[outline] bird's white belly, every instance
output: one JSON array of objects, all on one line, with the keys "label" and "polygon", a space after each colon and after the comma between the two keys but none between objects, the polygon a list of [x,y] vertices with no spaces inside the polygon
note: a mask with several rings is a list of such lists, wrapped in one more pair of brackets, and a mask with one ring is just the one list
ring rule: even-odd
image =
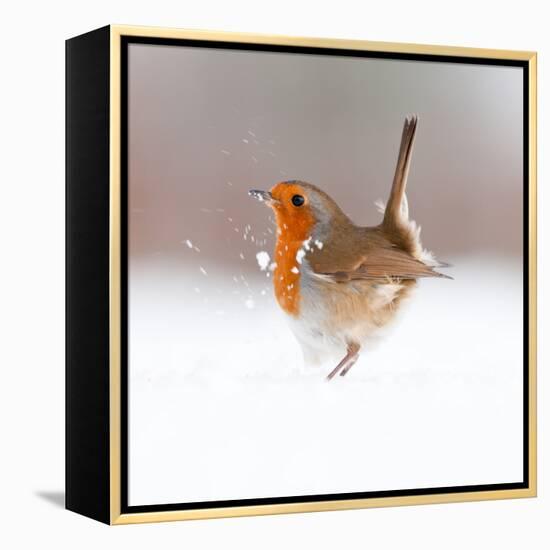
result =
[{"label": "bird's white belly", "polygon": [[337,283],[324,281],[303,268],[300,283],[300,306],[298,316],[288,316],[293,333],[301,345],[304,354],[304,358],[307,363],[315,364],[343,356],[349,343],[354,342],[362,345],[377,338],[380,330],[394,317],[396,308],[396,299],[403,294],[404,286],[398,283],[377,284],[361,281],[354,283]]},{"label": "bird's white belly", "polygon": [[[324,309],[323,304],[318,302],[301,308],[297,316],[288,315],[289,324],[292,331],[302,348],[305,362],[309,364],[318,364],[335,356],[341,356],[345,352],[346,344],[345,336],[339,331],[331,331],[329,325],[327,317],[327,313]],[[302,305],[304,300],[302,295]]]}]

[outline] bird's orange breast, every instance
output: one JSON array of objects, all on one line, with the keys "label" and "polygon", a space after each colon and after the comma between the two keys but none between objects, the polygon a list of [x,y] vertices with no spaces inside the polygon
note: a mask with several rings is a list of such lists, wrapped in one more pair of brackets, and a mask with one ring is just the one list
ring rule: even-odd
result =
[{"label": "bird's orange breast", "polygon": [[311,236],[311,232],[315,222],[314,216],[308,203],[299,208],[292,206],[291,199],[294,194],[306,195],[304,189],[298,184],[283,183],[275,186],[272,190],[272,195],[278,202],[273,206],[277,225],[277,240],[274,259],[277,265],[274,274],[274,289],[276,298],[281,308],[290,315],[297,316],[300,310],[300,271],[302,266],[297,257],[300,250],[304,247],[304,242]]},{"label": "bird's orange breast", "polygon": [[279,238],[276,245],[275,252],[275,259],[277,266],[274,272],[274,289],[276,298],[281,308],[287,313],[294,316],[299,315],[300,301],[300,272],[301,264],[298,263],[296,257],[302,245],[302,241],[290,241],[286,239]]}]

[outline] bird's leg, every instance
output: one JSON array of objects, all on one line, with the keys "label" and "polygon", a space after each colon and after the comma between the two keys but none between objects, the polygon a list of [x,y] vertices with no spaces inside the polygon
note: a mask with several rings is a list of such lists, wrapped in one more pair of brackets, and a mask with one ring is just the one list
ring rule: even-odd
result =
[{"label": "bird's leg", "polygon": [[330,373],[327,377],[329,381],[342,369],[346,371],[350,369],[357,360],[359,356],[360,346],[359,344],[353,342],[348,344],[347,352],[345,356],[339,363]]},{"label": "bird's leg", "polygon": [[345,367],[341,369],[340,373],[340,376],[345,376],[347,373],[354,365],[357,361],[359,357],[359,356],[358,352],[345,366]]}]

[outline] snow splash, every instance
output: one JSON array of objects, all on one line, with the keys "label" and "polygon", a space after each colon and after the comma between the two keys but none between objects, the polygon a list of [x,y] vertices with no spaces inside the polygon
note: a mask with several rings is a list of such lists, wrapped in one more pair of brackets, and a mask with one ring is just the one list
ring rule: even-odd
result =
[{"label": "snow splash", "polygon": [[256,258],[259,266],[262,271],[264,271],[268,268],[270,260],[270,257],[268,253],[264,251],[261,251],[256,254]]}]

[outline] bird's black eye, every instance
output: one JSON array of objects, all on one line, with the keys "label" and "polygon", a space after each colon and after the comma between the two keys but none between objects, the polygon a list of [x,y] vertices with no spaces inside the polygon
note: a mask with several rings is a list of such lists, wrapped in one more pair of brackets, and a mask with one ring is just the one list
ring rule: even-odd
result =
[{"label": "bird's black eye", "polygon": [[301,206],[304,204],[305,200],[303,196],[301,195],[296,194],[295,196],[294,194],[291,200],[293,205],[297,207]]}]

